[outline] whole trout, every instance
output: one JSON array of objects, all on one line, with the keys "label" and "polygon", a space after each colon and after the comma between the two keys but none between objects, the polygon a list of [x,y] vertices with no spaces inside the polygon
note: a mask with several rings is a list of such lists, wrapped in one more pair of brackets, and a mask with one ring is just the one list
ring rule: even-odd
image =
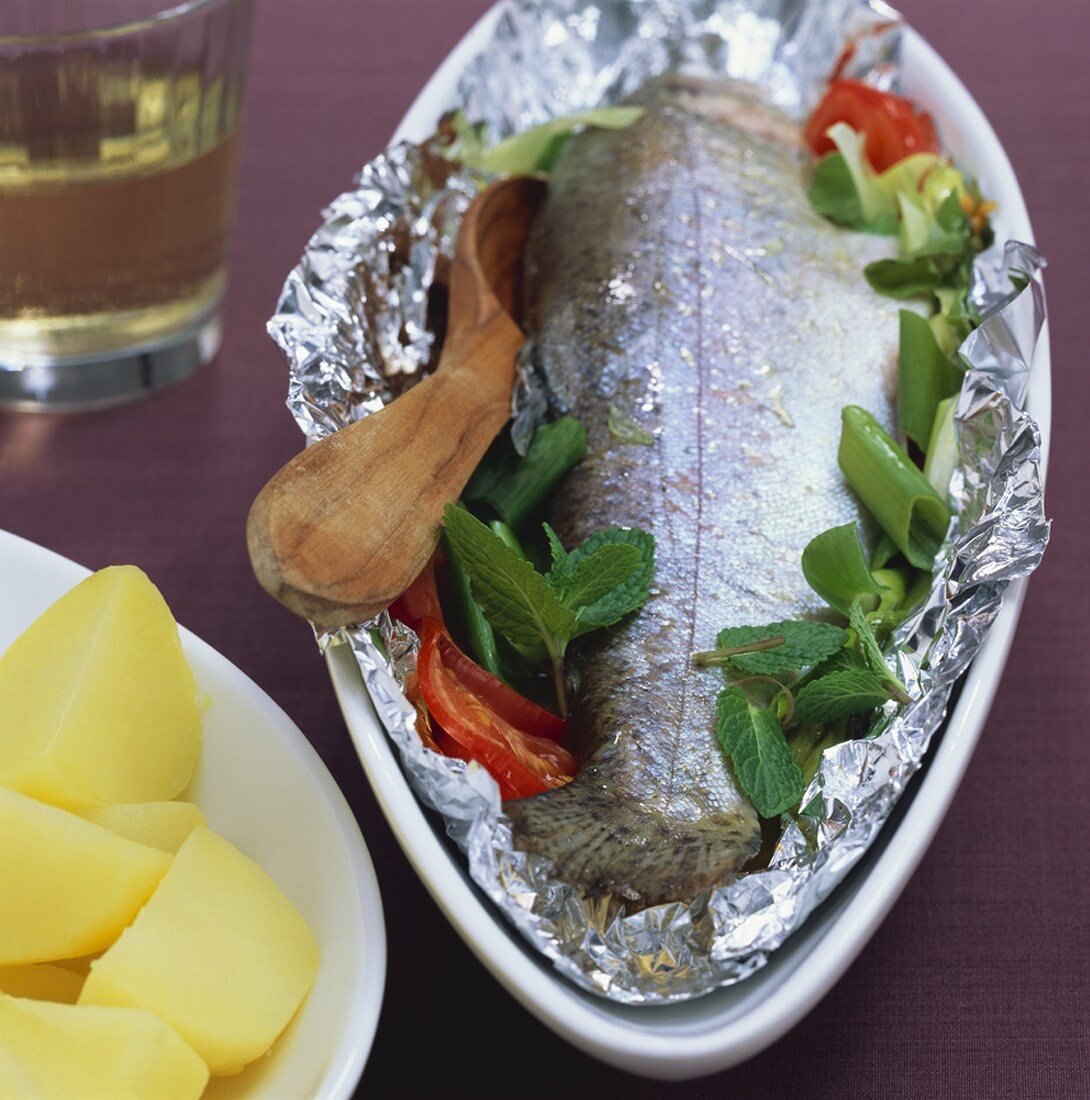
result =
[{"label": "whole trout", "polygon": [[[562,485],[552,522],[568,546],[609,525],[629,525],[651,530],[657,541],[655,583],[645,609],[597,642],[591,637],[572,653],[578,689],[573,719],[585,763],[569,786],[505,806],[517,846],[553,860],[556,875],[590,897],[617,895],[633,907],[690,898],[738,873],[759,848],[760,822],[734,781],[715,736],[715,696],[724,684],[720,673],[693,669],[692,654],[712,647],[721,628],[813,614],[822,606],[803,579],[799,558],[809,539],[830,526],[860,519],[859,507],[836,468],[841,408],[857,402],[889,424],[898,329],[895,308],[866,285],[862,267],[888,250],[880,241],[838,229],[814,213],[806,195],[806,162],[798,126],[747,86],[668,77],[650,81],[635,98],[647,111],[629,130],[588,130],[571,141],[550,177],[549,195],[527,250],[527,288],[534,354],[558,409],[576,414],[588,430],[589,454]],[[653,437],[651,446],[631,441],[628,420]]]}]

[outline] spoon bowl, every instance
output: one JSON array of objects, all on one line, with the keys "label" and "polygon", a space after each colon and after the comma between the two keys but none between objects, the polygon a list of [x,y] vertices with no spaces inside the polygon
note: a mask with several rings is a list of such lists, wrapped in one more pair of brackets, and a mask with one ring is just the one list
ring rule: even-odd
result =
[{"label": "spoon bowl", "polygon": [[524,246],[544,194],[544,182],[530,177],[511,177],[492,184],[476,197],[463,219],[451,268],[447,335],[436,370],[384,409],[329,436],[290,460],[260,491],[248,515],[247,540],[254,573],[264,589],[291,610],[325,630],[371,619],[406,589],[430,558],[439,537],[444,506],[457,499],[487,448],[510,417],[516,358],[524,339],[517,317]]}]

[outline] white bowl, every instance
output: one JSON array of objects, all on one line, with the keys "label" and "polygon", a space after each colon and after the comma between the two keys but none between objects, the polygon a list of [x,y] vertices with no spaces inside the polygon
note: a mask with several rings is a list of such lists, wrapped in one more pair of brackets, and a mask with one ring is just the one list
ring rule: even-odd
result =
[{"label": "white bowl", "polygon": [[[364,1067],[376,1029],[385,981],[386,951],[383,913],[374,869],[352,811],[316,752],[287,715],[251,680],[200,639],[182,629],[182,644],[200,689],[212,699],[203,727],[203,746],[197,772],[187,795],[199,804],[210,824],[270,874],[305,917],[319,944],[321,959],[315,983],[302,1009],[270,1054],[235,1077],[212,1079],[206,1098],[277,1098],[343,1100],[351,1096]],[[10,533],[0,532],[0,653],[52,602],[87,575],[85,568]]]},{"label": "white bowl", "polygon": [[[762,969],[745,981],[684,1004],[646,1008],[620,1006],[581,991],[558,976],[476,890],[459,859],[425,815],[407,783],[349,652],[338,648],[329,653],[330,674],[366,774],[401,845],[432,896],[478,958],[521,1004],[559,1035],[586,1052],[627,1071],[661,1079],[685,1079],[724,1069],[751,1057],[783,1035],[825,995],[865,945],[900,894],[931,841],[957,789],[991,707],[1018,620],[1025,584],[1021,581],[1010,588],[1004,606],[971,669],[942,736],[931,748],[929,759],[873,847],[849,877]],[[985,194],[999,202],[996,226],[999,236],[1034,241],[1019,185],[996,135],[972,97],[934,50],[911,31],[905,41],[904,91],[936,116],[951,154],[978,177]],[[461,72],[486,42],[497,14],[495,8],[476,25],[437,70],[395,132],[395,140],[420,140],[433,131],[439,115],[451,100]],[[1047,332],[1042,337],[1029,390],[1028,407],[1041,427],[1046,461],[1050,424],[1050,365]]]}]

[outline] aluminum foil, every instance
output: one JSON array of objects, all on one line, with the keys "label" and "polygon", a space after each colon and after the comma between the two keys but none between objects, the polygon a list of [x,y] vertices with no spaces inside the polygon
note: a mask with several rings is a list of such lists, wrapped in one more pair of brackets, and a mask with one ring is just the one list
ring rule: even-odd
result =
[{"label": "aluminum foil", "polygon": [[[843,879],[880,830],[944,720],[952,688],[977,652],[1011,582],[1035,569],[1047,543],[1038,428],[1022,410],[1030,368],[1045,317],[1041,257],[1028,245],[1012,243],[977,262],[972,298],[985,320],[960,350],[968,368],[955,419],[961,462],[950,488],[956,512],[928,600],[896,633],[890,657],[914,701],[905,708],[889,704],[868,737],[828,749],[796,817],[789,820],[769,866],[704,894],[689,904],[673,903],[628,914],[619,901],[588,901],[552,876],[547,860],[514,849],[495,783],[480,767],[436,755],[423,747],[401,685],[415,667],[416,637],[388,616],[318,641],[351,646],[370,695],[421,801],[442,815],[449,834],[465,852],[472,877],[526,938],[575,984],[621,1003],[646,1004],[685,1000],[751,975]],[[451,107],[461,107],[496,139],[549,117],[620,99],[649,76],[674,67],[761,82],[785,109],[802,117],[838,61],[852,74],[887,86],[896,83],[899,27],[897,14],[877,2],[827,0],[510,0],[503,7],[488,51],[468,67]],[[354,189],[336,199],[289,280],[269,329],[291,362],[289,406],[310,443],[375,410],[428,370],[441,339],[442,281],[460,218],[483,179],[442,159],[429,143],[394,147],[365,166]]]}]

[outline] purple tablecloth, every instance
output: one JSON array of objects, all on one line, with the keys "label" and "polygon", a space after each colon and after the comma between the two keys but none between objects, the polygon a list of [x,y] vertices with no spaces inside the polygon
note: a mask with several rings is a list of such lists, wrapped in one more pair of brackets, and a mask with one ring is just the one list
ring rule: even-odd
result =
[{"label": "purple tablecloth", "polygon": [[263,595],[250,575],[244,539],[246,508],[266,478],[300,447],[300,437],[283,406],[286,367],[263,330],[283,280],[318,221],[318,211],[383,144],[426,77],[486,6],[488,0],[329,0],[308,4],[262,0],[253,43],[241,194],[223,350],[215,365],[175,391],[122,410],[76,418],[0,416],[0,525],[93,567],[135,561],[153,576],[179,618],[247,672],[283,706],[317,746],[358,816],[381,881],[390,945],[385,1007],[362,1091],[373,1096],[491,1095],[590,1096],[623,1088],[630,1097],[905,1097],[1090,1098],[1090,872],[1086,786],[1090,768],[1088,644],[1086,416],[1090,379],[1084,372],[1090,239],[1090,7],[1085,0],[903,0],[907,15],[954,66],[989,115],[1020,176],[1042,249],[1049,256],[1055,403],[1048,509],[1056,521],[1054,541],[1032,588],[992,717],[949,817],[898,905],[839,985],[793,1032],[751,1062],[714,1078],[675,1086],[630,1079],[570,1048],[519,1007],[473,958],[422,888],[387,827],[356,760],[309,629]]}]

